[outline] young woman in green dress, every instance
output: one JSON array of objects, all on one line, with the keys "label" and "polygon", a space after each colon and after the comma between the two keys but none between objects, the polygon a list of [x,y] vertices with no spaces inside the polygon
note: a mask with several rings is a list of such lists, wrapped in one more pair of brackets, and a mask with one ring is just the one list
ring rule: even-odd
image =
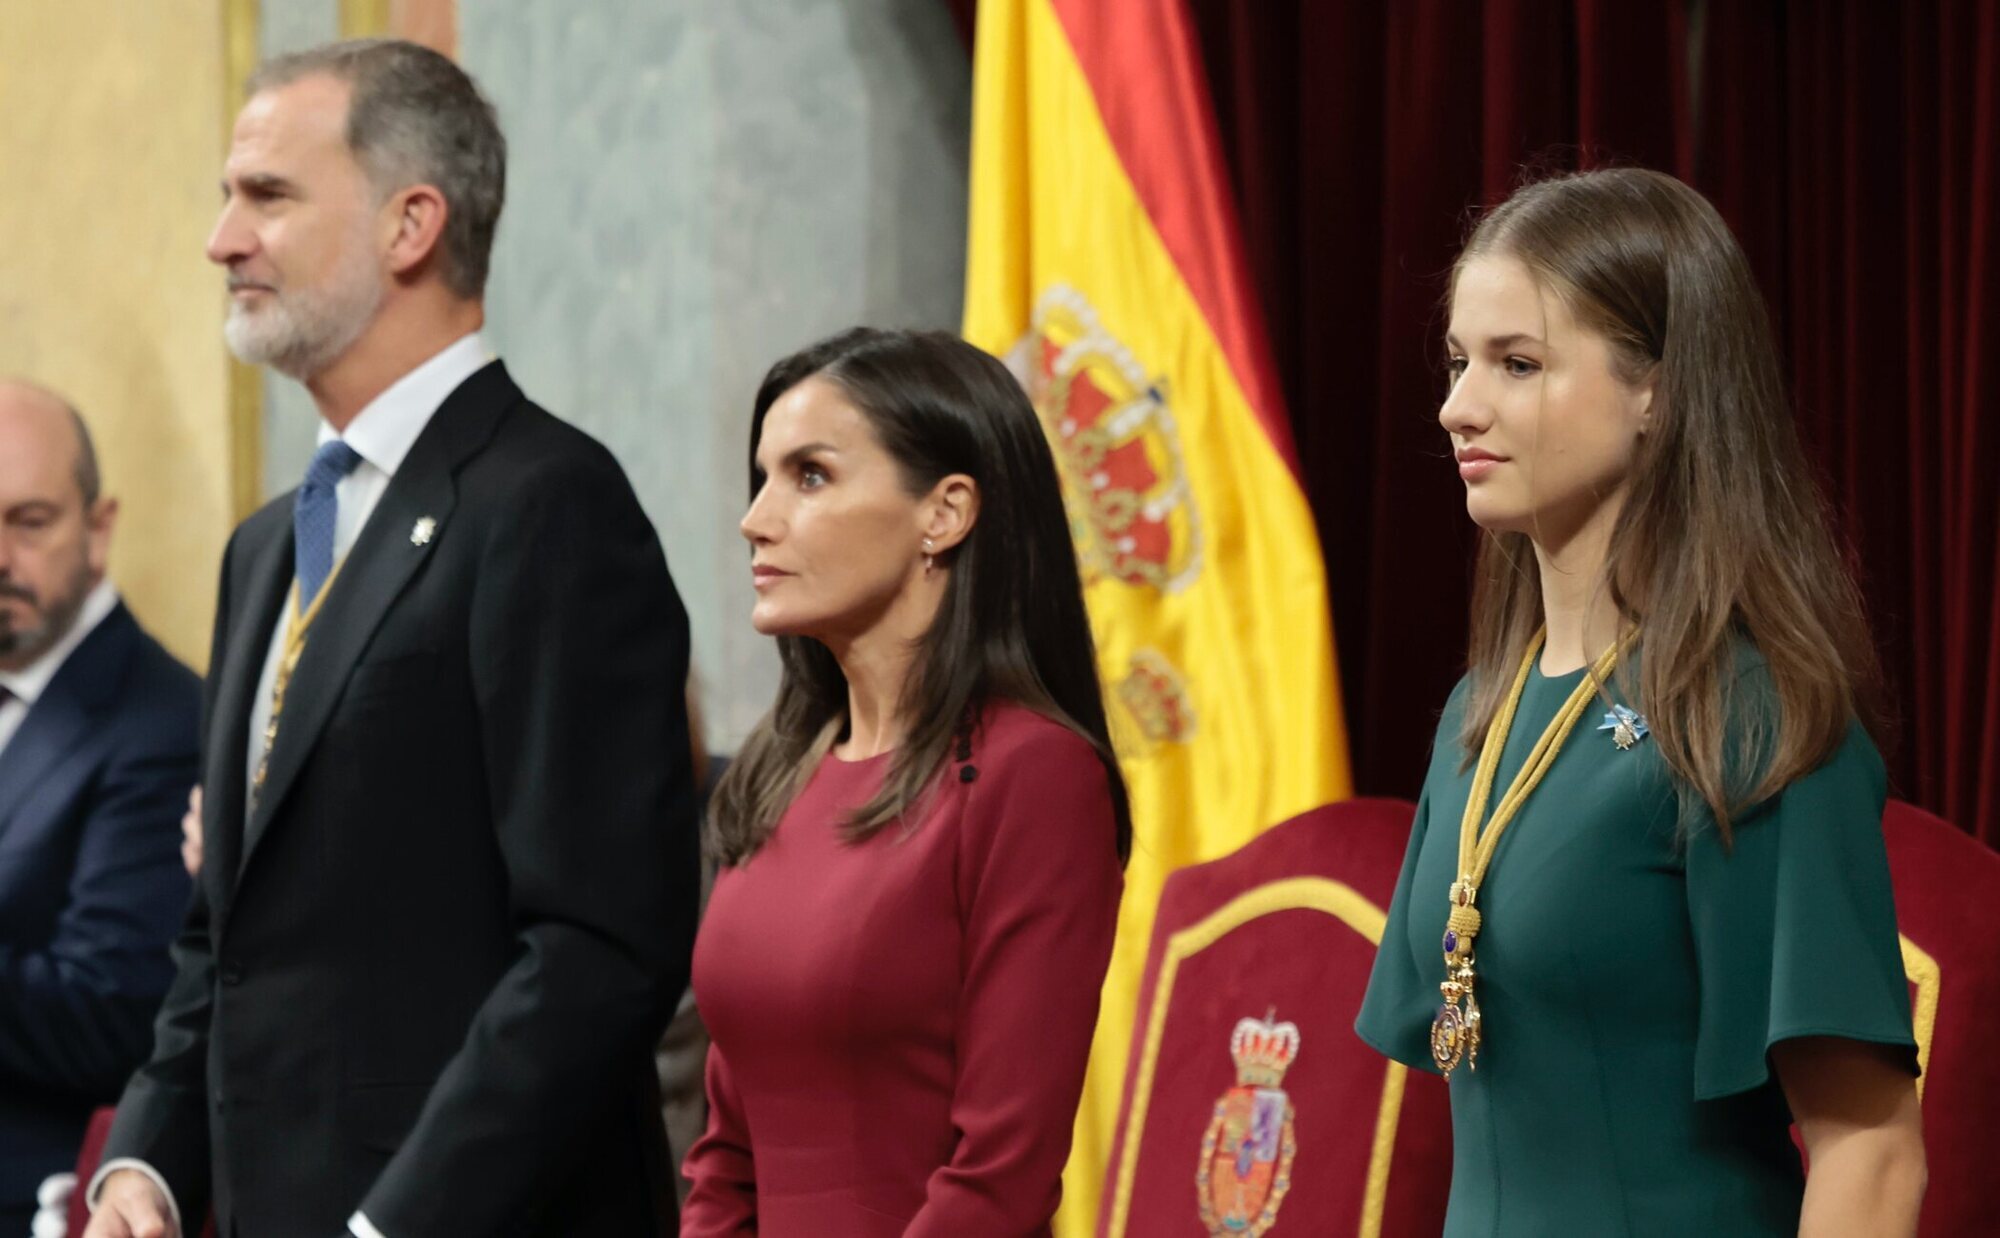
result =
[{"label": "young woman in green dress", "polygon": [[[1912,1235],[1925,1180],[1909,1002],[1880,827],[1885,771],[1867,730],[1876,669],[1865,621],[1785,403],[1776,351],[1752,274],[1727,227],[1704,198],[1667,175],[1616,168],[1529,184],[1480,220],[1452,271],[1446,348],[1451,386],[1441,411],[1473,520],[1483,528],[1467,674],[1448,701],[1357,1031],[1387,1056],[1448,1075],[1455,1140],[1447,1235]],[[1804,1177],[1787,1128],[1796,1119],[1812,1168]]]}]

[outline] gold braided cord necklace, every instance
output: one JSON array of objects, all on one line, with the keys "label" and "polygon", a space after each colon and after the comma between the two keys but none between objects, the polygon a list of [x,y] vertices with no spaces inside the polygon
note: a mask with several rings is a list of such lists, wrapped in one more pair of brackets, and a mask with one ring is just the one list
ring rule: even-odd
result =
[{"label": "gold braided cord necklace", "polygon": [[1548,725],[1481,830],[1496,779],[1498,767],[1531,671],[1544,645],[1545,629],[1530,641],[1505,702],[1490,723],[1482,747],[1460,827],[1457,876],[1449,891],[1449,917],[1442,944],[1447,976],[1440,986],[1443,999],[1431,1026],[1431,1049],[1434,1062],[1447,1080],[1461,1061],[1474,1070],[1482,1033],[1482,1016],[1473,992],[1476,979],[1473,946],[1481,925],[1476,897],[1504,831],[1548,771],[1632,636],[1628,634],[1601,654]]},{"label": "gold braided cord necklace", "polygon": [[289,685],[303,654],[308,633],[319,614],[345,561],[344,555],[332,568],[309,607],[300,610],[300,585],[294,580],[284,608],[286,623],[279,662],[274,676],[270,713],[261,742],[261,754],[251,780],[249,807],[254,812],[268,777],[271,757],[277,737]]}]

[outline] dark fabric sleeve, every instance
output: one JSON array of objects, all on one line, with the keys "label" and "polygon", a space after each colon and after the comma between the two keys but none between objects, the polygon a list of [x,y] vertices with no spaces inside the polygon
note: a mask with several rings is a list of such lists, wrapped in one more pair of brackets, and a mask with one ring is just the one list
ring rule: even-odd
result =
[{"label": "dark fabric sleeve", "polygon": [[756,1177],[749,1123],[721,1050],[710,1044],[705,1070],[705,1090],[710,1111],[706,1131],[689,1151],[682,1170],[692,1185],[681,1216],[681,1238],[730,1238],[757,1233]]},{"label": "dark fabric sleeve", "polygon": [[[1433,1011],[1440,1001],[1437,984],[1443,977],[1443,955],[1440,947],[1435,966],[1425,970],[1409,947],[1413,877],[1429,825],[1429,797],[1427,792],[1419,801],[1412,824],[1411,833],[1355,1029],[1361,1039],[1382,1054],[1406,1065],[1437,1073],[1429,1048],[1429,1032]],[[1442,927],[1444,904],[1441,890],[1432,900]]]},{"label": "dark fabric sleeve", "polygon": [[1759,1087],[1770,1077],[1768,1049],[1780,1040],[1806,1036],[1832,1036],[1907,1048],[1913,1073],[1916,1049],[1881,820],[1886,782],[1882,760],[1864,731],[1855,724],[1835,757],[1735,823],[1733,848],[1726,848],[1713,827],[1693,833],[1687,847],[1687,892],[1701,995],[1695,1066],[1695,1099],[1711,1099]]},{"label": "dark fabric sleeve", "polygon": [[1042,726],[992,763],[977,763],[981,775],[967,806],[957,877],[965,924],[964,978],[957,1017],[960,1041],[951,1112],[957,1140],[951,1160],[931,1175],[924,1204],[905,1230],[905,1238],[1012,1238],[1041,1231],[1056,1209],[1115,929],[1123,876],[1116,855],[1114,818],[1105,768],[1090,745],[1069,731]]},{"label": "dark fabric sleeve", "polygon": [[429,1096],[412,1131],[360,1203],[360,1211],[390,1238],[510,1233],[566,1180],[590,1137],[630,1104],[629,1091],[687,981],[698,900],[697,840],[685,696],[690,631],[656,538],[616,462],[595,444],[551,453],[493,513],[470,604],[470,660],[491,809],[518,939],[518,959],[495,985]]},{"label": "dark fabric sleeve", "polygon": [[[103,1151],[103,1161],[131,1158],[148,1163],[167,1183],[182,1217],[192,1219],[207,1215],[211,1190],[208,1059],[216,971],[206,884],[211,878],[203,874],[194,881],[192,899],[182,928],[170,951],[174,975],[154,1024],[151,1056],[128,1081]],[[204,754],[214,731],[215,690],[231,639],[232,573],[241,538],[240,528],[225,544],[207,678],[201,703],[200,740]],[[217,797],[207,796],[206,802],[212,814]],[[203,824],[212,833],[215,824],[211,815]]]},{"label": "dark fabric sleeve", "polygon": [[1410,918],[1413,905],[1434,907],[1439,939],[1444,928],[1445,890],[1438,890],[1428,896],[1436,903],[1424,903],[1422,892],[1413,891],[1414,877],[1431,822],[1434,787],[1445,777],[1455,759],[1456,737],[1470,687],[1470,676],[1459,681],[1448,699],[1435,732],[1425,785],[1418,801],[1405,854],[1355,1029],[1361,1039],[1379,1052],[1410,1067],[1438,1073],[1428,1047],[1431,1022],[1440,1001],[1438,986],[1443,977],[1442,944],[1434,956],[1420,957],[1412,954]]},{"label": "dark fabric sleeve", "polygon": [[206,1216],[211,1192],[208,1123],[207,1062],[215,973],[207,898],[197,884],[190,914],[171,951],[176,973],[154,1026],[152,1055],[127,1084],[106,1142],[103,1160],[137,1159],[151,1166],[170,1187],[176,1205],[185,1218]]},{"label": "dark fabric sleeve", "polygon": [[90,791],[66,898],[51,939],[31,947],[0,946],[0,1086],[9,1077],[41,1089],[55,1089],[97,1104],[116,1099],[133,1069],[146,1059],[152,1043],[152,1021],[174,975],[167,948],[186,914],[190,883],[179,854],[179,818],[197,776],[196,693],[189,675],[182,709],[153,708],[112,728],[115,749]]}]

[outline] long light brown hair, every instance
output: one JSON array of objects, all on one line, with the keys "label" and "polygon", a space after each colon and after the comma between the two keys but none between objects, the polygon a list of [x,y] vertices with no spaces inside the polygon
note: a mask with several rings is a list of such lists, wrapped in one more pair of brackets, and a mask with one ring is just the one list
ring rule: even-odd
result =
[{"label": "long light brown hair", "polygon": [[[1680,792],[1683,825],[1704,804],[1728,841],[1732,819],[1830,758],[1855,718],[1874,728],[1879,675],[1862,602],[1796,431],[1765,307],[1745,257],[1724,221],[1704,197],[1671,176],[1641,169],[1613,168],[1564,175],[1525,185],[1478,221],[1452,270],[1452,288],[1469,261],[1490,255],[1516,258],[1588,328],[1609,341],[1616,376],[1630,384],[1653,382],[1651,414],[1610,540],[1602,583],[1623,622],[1639,630],[1637,700]],[[1471,690],[1459,738],[1466,753],[1475,755],[1543,618],[1541,585],[1528,535],[1488,531],[1482,538],[1474,582],[1469,657]],[[1745,639],[1764,657],[1775,704],[1737,696],[1736,648]]]},{"label": "long light brown hair", "polygon": [[[897,709],[908,728],[877,794],[842,826],[849,842],[870,837],[917,806],[951,758],[966,759],[974,716],[989,701],[1010,700],[1060,723],[1089,742],[1103,764],[1113,808],[1113,845],[1121,859],[1129,854],[1131,829],[1127,792],[1112,749],[1080,577],[1053,455],[1027,394],[999,360],[949,334],[853,328],[775,363],[760,386],[751,422],[751,493],[764,483],[753,456],[769,408],[786,392],[811,376],[835,384],[848,397],[897,465],[907,492],[919,497],[949,473],[967,473],[979,486],[979,513],[970,535],[937,561],[948,577],[938,612],[920,642]],[[711,804],[707,835],[708,852],[725,864],[740,863],[759,848],[848,724],[846,680],[830,649],[809,637],[777,638],[783,670],[776,701],[724,773]]]}]

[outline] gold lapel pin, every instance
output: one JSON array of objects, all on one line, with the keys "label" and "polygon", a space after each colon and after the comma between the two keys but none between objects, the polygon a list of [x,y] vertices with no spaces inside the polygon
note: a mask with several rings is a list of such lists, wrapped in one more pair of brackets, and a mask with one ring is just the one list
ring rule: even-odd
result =
[{"label": "gold lapel pin", "polygon": [[433,517],[425,516],[418,519],[413,526],[410,536],[410,541],[413,546],[421,547],[427,545],[432,539],[437,527],[437,522]]}]

